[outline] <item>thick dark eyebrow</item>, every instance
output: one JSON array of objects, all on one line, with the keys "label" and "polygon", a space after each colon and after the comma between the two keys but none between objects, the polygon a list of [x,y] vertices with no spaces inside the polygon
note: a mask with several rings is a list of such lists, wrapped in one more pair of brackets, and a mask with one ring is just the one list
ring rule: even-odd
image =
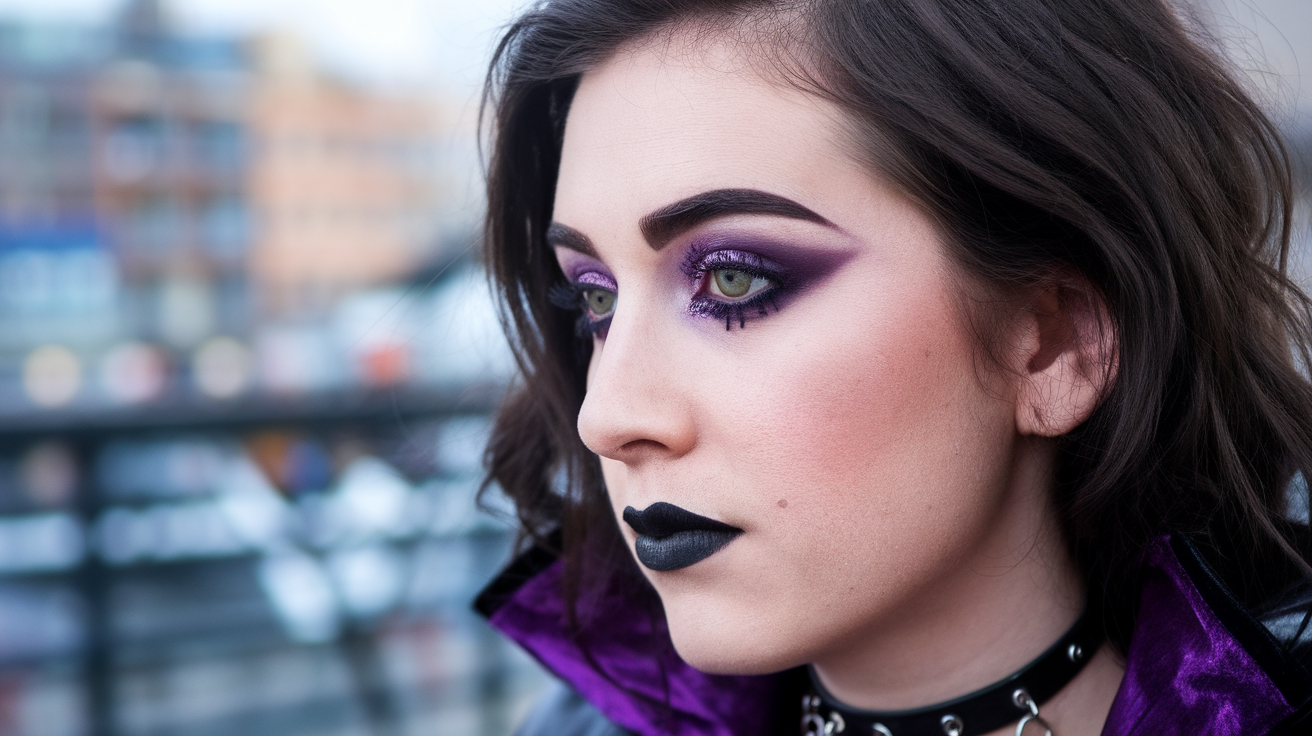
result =
[{"label": "thick dark eyebrow", "polygon": [[552,222],[546,231],[545,238],[547,245],[554,248],[560,247],[576,251],[589,256],[596,258],[597,254],[591,240],[583,233],[575,229],[557,222]]},{"label": "thick dark eyebrow", "polygon": [[725,216],[743,214],[762,214],[802,220],[833,228],[837,227],[824,217],[794,201],[779,195],[752,189],[720,189],[700,193],[661,208],[639,219],[639,227],[650,246],[659,251],[672,240],[688,230],[706,221]]},{"label": "thick dark eyebrow", "polygon": [[[739,214],[762,214],[802,220],[833,228],[837,227],[827,219],[791,199],[763,191],[750,189],[720,189],[700,193],[661,208],[641,218],[639,222],[640,230],[651,247],[658,251],[679,235],[706,221],[720,217]],[[570,249],[595,258],[597,254],[590,238],[578,230],[558,222],[551,222],[544,238],[549,246]]]}]

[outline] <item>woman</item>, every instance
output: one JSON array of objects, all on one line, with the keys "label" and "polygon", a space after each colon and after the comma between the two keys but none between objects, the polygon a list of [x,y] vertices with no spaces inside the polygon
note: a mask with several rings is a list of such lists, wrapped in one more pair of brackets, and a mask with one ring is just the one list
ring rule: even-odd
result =
[{"label": "woman", "polygon": [[568,685],[525,726],[542,733],[835,734],[1298,734],[1312,722],[1307,528],[1287,512],[1312,464],[1312,391],[1304,374],[1312,332],[1308,300],[1284,275],[1293,191],[1286,155],[1270,123],[1167,3],[1141,0],[544,0],[511,27],[492,66],[487,255],[525,376],[502,410],[489,450],[490,478],[515,499],[528,552],[482,595],[478,606]]}]

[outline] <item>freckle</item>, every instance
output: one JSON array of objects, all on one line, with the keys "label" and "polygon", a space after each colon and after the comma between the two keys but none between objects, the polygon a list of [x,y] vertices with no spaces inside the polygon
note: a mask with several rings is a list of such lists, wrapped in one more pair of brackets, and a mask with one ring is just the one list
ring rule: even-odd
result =
[{"label": "freckle", "polygon": [[786,508],[788,503],[786,499],[780,499],[777,503],[777,505],[781,508]]}]

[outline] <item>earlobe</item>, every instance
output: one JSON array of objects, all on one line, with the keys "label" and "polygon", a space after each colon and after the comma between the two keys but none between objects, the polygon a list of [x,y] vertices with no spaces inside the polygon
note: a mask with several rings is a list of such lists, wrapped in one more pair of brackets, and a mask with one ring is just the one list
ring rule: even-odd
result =
[{"label": "earlobe", "polygon": [[1118,343],[1115,329],[1102,296],[1085,279],[1064,279],[1059,283],[1051,284],[1033,300],[1022,315],[1020,383],[1017,399],[1017,428],[1023,434],[1055,438],[1071,431],[1090,417],[1101,401],[1115,376],[1118,362]]}]

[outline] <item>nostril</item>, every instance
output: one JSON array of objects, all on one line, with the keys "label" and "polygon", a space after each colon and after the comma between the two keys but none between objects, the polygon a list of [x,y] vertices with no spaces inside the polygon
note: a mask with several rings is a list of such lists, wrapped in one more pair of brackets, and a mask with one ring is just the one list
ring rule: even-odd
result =
[{"label": "nostril", "polygon": [[640,439],[626,442],[619,448],[621,453],[628,455],[641,455],[655,453],[668,450],[669,448],[661,442],[649,439]]}]

